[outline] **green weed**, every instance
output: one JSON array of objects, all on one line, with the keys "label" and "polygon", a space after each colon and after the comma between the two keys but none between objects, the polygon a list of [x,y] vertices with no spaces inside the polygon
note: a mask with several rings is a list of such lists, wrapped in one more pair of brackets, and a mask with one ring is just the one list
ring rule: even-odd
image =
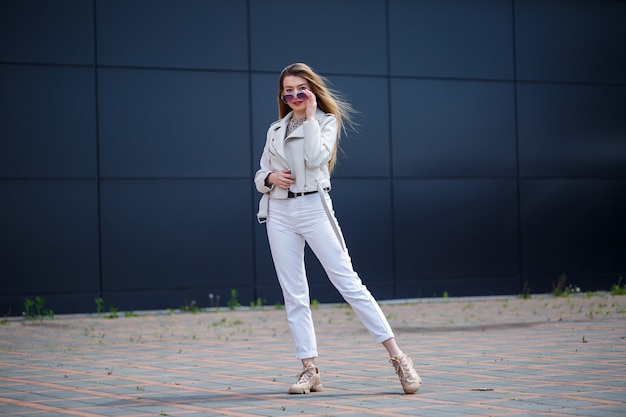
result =
[{"label": "green weed", "polygon": [[184,312],[197,313],[204,311],[204,309],[198,306],[197,305],[195,300],[191,300],[189,303],[187,299],[185,299],[183,304],[180,308],[180,310]]},{"label": "green weed", "polygon": [[228,302],[228,306],[230,310],[234,310],[239,307],[241,306],[241,305],[238,300],[238,294],[237,290],[233,289],[232,289],[230,294],[231,296],[230,300]]},{"label": "green weed", "polygon": [[111,319],[115,319],[118,318],[118,308],[111,306],[109,309],[109,313],[106,317]]},{"label": "green weed", "polygon": [[42,320],[45,318],[53,319],[54,315],[53,311],[45,308],[45,298],[38,296],[36,296],[34,300],[27,298],[25,299],[24,306],[25,311],[23,312],[24,318],[32,320]]},{"label": "green weed", "polygon": [[[98,314],[103,314],[105,311],[105,302],[102,297],[98,297],[94,299],[96,306],[96,310]],[[109,306],[109,313],[105,315],[105,318],[114,319],[119,317],[119,309],[113,306]],[[132,312],[126,312],[125,315],[127,317],[131,317],[136,314]]]},{"label": "green weed", "polygon": [[571,284],[567,285],[567,277],[565,273],[564,273],[559,276],[556,286],[553,285],[553,291],[555,296],[560,297],[566,297],[572,294],[580,293],[580,288]]},{"label": "green weed", "polygon": [[96,304],[96,310],[98,314],[100,314],[104,312],[104,300],[102,297],[98,297],[94,299],[94,300]]},{"label": "green weed", "polygon": [[626,295],[626,283],[625,285],[621,285],[622,280],[623,278],[621,275],[618,280],[618,283],[613,285],[610,290],[611,294],[616,295]]}]

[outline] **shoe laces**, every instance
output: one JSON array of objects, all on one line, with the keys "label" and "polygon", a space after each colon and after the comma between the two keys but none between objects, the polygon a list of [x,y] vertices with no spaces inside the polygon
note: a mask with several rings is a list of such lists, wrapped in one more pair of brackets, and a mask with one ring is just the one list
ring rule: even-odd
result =
[{"label": "shoe laces", "polygon": [[402,355],[398,355],[390,359],[390,361],[393,365],[398,375],[401,379],[405,381],[412,382],[416,379],[416,372],[413,366],[411,359],[404,354]]},{"label": "shoe laces", "polygon": [[298,374],[297,383],[298,384],[303,384],[308,383],[312,379],[315,374],[315,366],[308,366],[307,368],[303,369],[303,371]]}]

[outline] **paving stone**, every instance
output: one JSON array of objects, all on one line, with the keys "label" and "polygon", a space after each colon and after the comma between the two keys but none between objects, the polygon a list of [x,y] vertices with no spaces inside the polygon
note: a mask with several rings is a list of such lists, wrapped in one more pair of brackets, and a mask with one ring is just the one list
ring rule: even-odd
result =
[{"label": "paving stone", "polygon": [[405,300],[380,303],[395,332],[399,344],[412,358],[426,385],[415,395],[404,395],[384,349],[374,343],[349,307],[343,304],[321,305],[314,310],[320,353],[318,360],[325,389],[318,393],[291,396],[285,393],[299,371],[284,311],[273,307],[228,309],[211,309],[198,313],[151,311],[113,319],[97,314],[55,316],[53,320],[33,321],[10,317],[0,328],[0,415],[21,416],[143,417],[163,415],[185,417],[222,415],[236,417],[267,416],[501,416],[614,416],[626,414],[626,296],[598,293],[565,297],[537,296],[527,299],[512,297],[485,297]]}]

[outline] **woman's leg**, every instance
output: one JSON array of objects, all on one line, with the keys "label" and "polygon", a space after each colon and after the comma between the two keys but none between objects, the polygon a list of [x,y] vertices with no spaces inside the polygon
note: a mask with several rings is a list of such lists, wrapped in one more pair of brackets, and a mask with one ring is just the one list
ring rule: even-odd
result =
[{"label": "woman's leg", "polygon": [[[420,389],[422,381],[414,368],[412,360],[400,350],[387,320],[375,299],[363,284],[353,268],[348,252],[342,248],[340,242],[333,229],[330,222],[336,222],[338,231],[340,230],[335,218],[329,219],[325,216],[318,223],[308,228],[304,234],[309,245],[320,261],[331,281],[345,299],[351,306],[363,324],[374,338],[385,347],[389,354],[391,362],[395,369],[405,393],[411,394]],[[329,196],[326,196],[328,205],[332,207]]]},{"label": "woman's leg", "polygon": [[[307,242],[319,260],[332,283],[337,289],[345,300],[349,303],[362,323],[379,344],[394,338],[394,334],[377,302],[365,286],[353,268],[348,252],[342,248],[339,240],[336,235],[317,195],[312,195],[310,207],[311,217],[315,222],[311,221],[306,229],[302,230]],[[329,206],[333,207],[329,197],[326,193],[325,197]],[[394,342],[388,342],[389,347],[394,348]]]},{"label": "woman's leg", "polygon": [[273,200],[270,205],[270,210],[267,223],[267,232],[276,271],[283,294],[288,321],[296,349],[296,357],[302,360],[303,370],[298,375],[296,383],[290,386],[288,394],[302,394],[323,390],[319,370],[314,362],[318,354],[316,338],[310,306],[309,288],[304,263],[304,250],[305,240],[292,226],[298,222],[294,215],[294,200]]},{"label": "woman's leg", "polygon": [[288,322],[296,349],[296,358],[303,360],[309,360],[318,356],[316,338],[310,306],[309,288],[304,263],[304,238],[291,227],[290,216],[290,205],[294,200],[272,200],[270,204],[270,211],[266,225],[269,243],[279,283],[283,293]]}]

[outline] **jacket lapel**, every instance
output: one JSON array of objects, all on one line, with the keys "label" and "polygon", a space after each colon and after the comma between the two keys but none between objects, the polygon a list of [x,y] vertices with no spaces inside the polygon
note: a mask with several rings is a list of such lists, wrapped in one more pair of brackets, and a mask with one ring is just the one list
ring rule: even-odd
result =
[{"label": "jacket lapel", "polygon": [[287,120],[288,116],[285,117],[277,122],[272,126],[273,132],[271,140],[271,144],[272,148],[276,151],[279,156],[285,159],[284,148],[284,142],[287,125],[286,119]]},{"label": "jacket lapel", "polygon": [[[285,160],[284,145],[287,138],[286,133],[288,122],[291,118],[293,114],[293,111],[278,121],[274,123],[273,127],[272,146],[281,157]],[[301,125],[292,132],[288,137],[303,137],[303,131],[304,127]],[[318,108],[316,111],[316,119],[320,124],[326,114]]]}]

